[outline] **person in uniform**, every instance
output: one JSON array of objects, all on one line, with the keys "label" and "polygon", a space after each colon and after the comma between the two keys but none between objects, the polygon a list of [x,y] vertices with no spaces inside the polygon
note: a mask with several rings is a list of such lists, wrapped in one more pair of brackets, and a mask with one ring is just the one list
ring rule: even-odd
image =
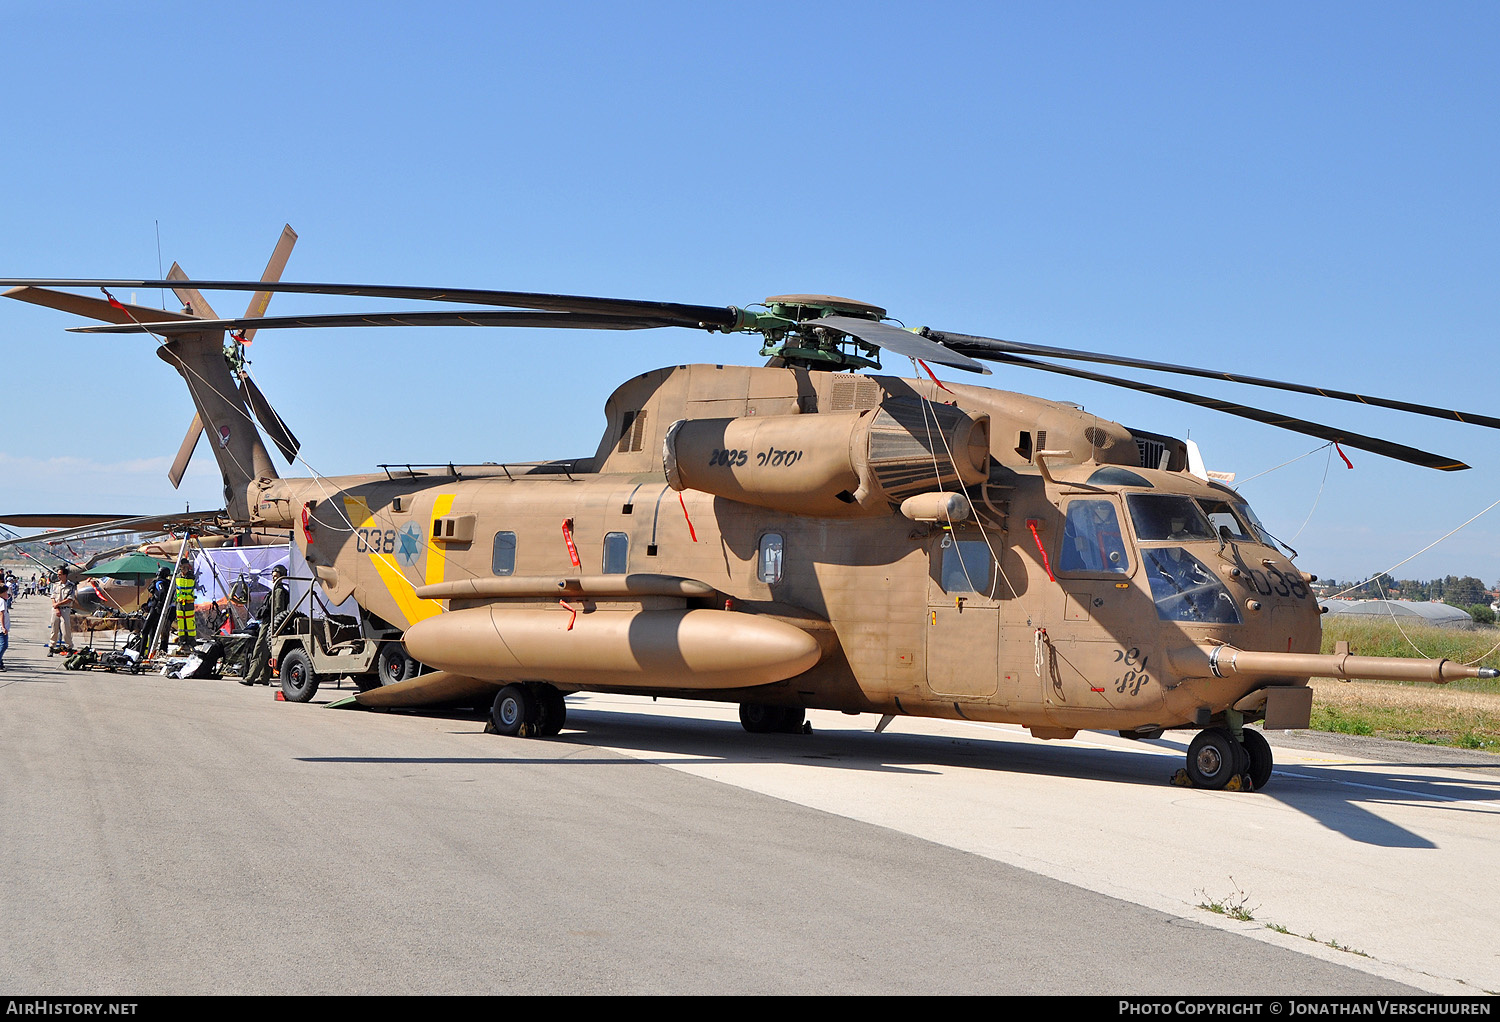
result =
[{"label": "person in uniform", "polygon": [[177,614],[177,640],[179,649],[186,651],[192,650],[196,644],[196,595],[197,585],[190,561],[184,559],[180,565],[176,585],[175,599]]},{"label": "person in uniform", "polygon": [[253,649],[249,658],[249,666],[241,683],[245,685],[265,684],[269,685],[271,680],[269,663],[271,642],[276,623],[288,606],[289,595],[285,580],[287,572],[285,566],[277,564],[272,570],[272,587],[264,602],[258,619],[259,627]]},{"label": "person in uniform", "polygon": [[8,647],[8,634],[10,626],[10,607],[13,597],[9,587],[4,585],[0,585],[0,672],[5,671],[3,660],[4,654]]},{"label": "person in uniform", "polygon": [[69,576],[69,568],[64,564],[58,568],[56,581],[51,590],[52,610],[50,622],[50,636],[48,648],[48,655],[63,649],[72,649],[72,630],[71,617],[76,601],[76,583],[72,582]]}]

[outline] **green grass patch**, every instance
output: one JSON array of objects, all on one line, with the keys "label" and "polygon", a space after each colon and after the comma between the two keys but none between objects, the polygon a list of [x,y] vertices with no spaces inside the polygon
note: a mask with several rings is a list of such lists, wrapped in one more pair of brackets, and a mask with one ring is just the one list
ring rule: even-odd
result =
[{"label": "green grass patch", "polygon": [[[1311,726],[1319,730],[1500,753],[1500,679],[1466,679],[1442,685],[1416,682],[1358,681],[1347,683],[1313,679],[1314,697]],[[1396,623],[1385,617],[1365,621],[1345,619],[1325,622],[1322,652],[1333,653],[1337,641],[1347,641],[1355,655],[1411,658],[1419,655],[1500,669],[1500,628],[1486,627],[1460,631]]]},{"label": "green grass patch", "polygon": [[[1324,620],[1322,653],[1333,653],[1336,641],[1347,640],[1356,655],[1411,658],[1423,656],[1500,669],[1500,628],[1480,627],[1470,630],[1443,629],[1402,623],[1399,627],[1387,617],[1368,621],[1344,619]],[[1500,693],[1500,679],[1462,679],[1443,686],[1449,690]],[[1421,683],[1398,682],[1377,683],[1410,687]]]},{"label": "green grass patch", "polygon": [[1316,730],[1355,735],[1370,736],[1375,735],[1375,724],[1368,714],[1356,709],[1352,712],[1325,705],[1319,705],[1315,699],[1312,715],[1311,727]]}]

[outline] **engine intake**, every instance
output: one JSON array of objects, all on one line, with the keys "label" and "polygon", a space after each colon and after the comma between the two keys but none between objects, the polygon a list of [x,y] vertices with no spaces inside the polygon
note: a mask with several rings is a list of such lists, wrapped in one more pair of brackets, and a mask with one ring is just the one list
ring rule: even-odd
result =
[{"label": "engine intake", "polygon": [[902,398],[887,401],[873,409],[800,415],[680,420],[671,425],[664,440],[663,460],[668,484],[675,490],[694,489],[752,505],[799,514],[845,517],[890,513],[891,507],[916,494],[937,490],[955,490],[984,481],[989,471],[989,416],[972,416],[952,406]]}]

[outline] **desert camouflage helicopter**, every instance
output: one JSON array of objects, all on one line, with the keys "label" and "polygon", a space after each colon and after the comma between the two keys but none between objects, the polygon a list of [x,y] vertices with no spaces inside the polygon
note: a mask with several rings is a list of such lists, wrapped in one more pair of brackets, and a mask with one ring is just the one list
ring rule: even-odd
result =
[{"label": "desert camouflage helicopter", "polygon": [[[1440,681],[1497,673],[1439,660],[1320,655],[1320,610],[1304,576],[1233,488],[1191,473],[1185,441],[1107,421],[1069,404],[975,386],[876,374],[882,352],[982,373],[981,358],[1144,390],[1440,470],[1466,468],[1452,459],[1261,409],[1037,361],[1035,355],[1194,374],[1500,427],[1496,418],[1203,369],[889,324],[883,308],[823,295],[781,295],[753,309],[467,289],[223,281],[12,280],[8,296],[105,320],[81,332],[149,332],[187,383],[224,477],[227,514],[240,523],[287,529],[335,602],[353,595],[362,610],[360,639],[431,669],[358,695],[360,705],[388,707],[484,699],[500,734],[555,735],[565,722],[565,693],[586,690],[732,701],[752,733],[800,728],[806,708],[916,715],[1017,723],[1039,738],[1066,739],[1087,728],[1151,739],[1170,729],[1198,729],[1187,754],[1186,776],[1204,788],[1264,787],[1273,769],[1270,747],[1248,721],[1279,729],[1309,725],[1311,676]],[[685,365],[650,371],[625,382],[606,401],[606,430],[593,457],[526,465],[399,465],[356,476],[280,479],[250,415],[281,438],[279,420],[242,384],[236,330],[395,324],[620,329],[673,327],[760,334],[767,366]],[[274,291],[463,303],[461,310],[211,320],[198,302],[180,315],[47,289],[58,287]],[[282,685],[304,690],[319,680],[304,657],[281,662]]]}]

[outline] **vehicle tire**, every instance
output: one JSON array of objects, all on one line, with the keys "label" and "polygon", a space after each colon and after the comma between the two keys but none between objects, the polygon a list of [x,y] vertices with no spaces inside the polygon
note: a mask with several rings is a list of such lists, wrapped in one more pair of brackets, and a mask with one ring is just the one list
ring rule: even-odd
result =
[{"label": "vehicle tire", "polygon": [[748,732],[758,734],[772,733],[782,730],[787,717],[787,711],[781,707],[766,704],[750,703],[740,703],[739,714],[742,727]]},{"label": "vehicle tire", "polygon": [[1253,790],[1258,791],[1262,790],[1271,778],[1274,762],[1273,754],[1268,742],[1260,731],[1245,727],[1242,732],[1244,750],[1248,757],[1248,767],[1246,771],[1251,779]]},{"label": "vehicle tire", "polygon": [[1244,755],[1239,744],[1228,731],[1220,728],[1212,728],[1200,732],[1193,740],[1188,750],[1186,767],[1189,777],[1196,787],[1212,790],[1223,789],[1231,779],[1239,773],[1240,757]]},{"label": "vehicle tire", "polygon": [[317,691],[319,680],[313,671],[309,656],[301,649],[294,649],[282,656],[279,663],[280,686],[286,700],[293,702],[308,702]]},{"label": "vehicle tire", "polygon": [[399,642],[387,642],[382,645],[377,658],[377,674],[381,686],[390,685],[411,679],[417,675],[417,663]]},{"label": "vehicle tire", "polygon": [[539,718],[537,728],[537,735],[545,737],[556,736],[562,730],[566,720],[566,705],[563,693],[552,685],[541,685],[535,692],[539,708]]},{"label": "vehicle tire", "polygon": [[494,699],[490,715],[492,725],[496,733],[509,736],[520,735],[523,729],[535,729],[539,713],[537,701],[523,685],[511,684],[501,689]]}]

